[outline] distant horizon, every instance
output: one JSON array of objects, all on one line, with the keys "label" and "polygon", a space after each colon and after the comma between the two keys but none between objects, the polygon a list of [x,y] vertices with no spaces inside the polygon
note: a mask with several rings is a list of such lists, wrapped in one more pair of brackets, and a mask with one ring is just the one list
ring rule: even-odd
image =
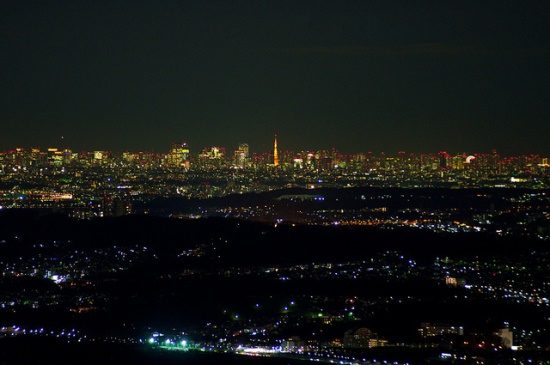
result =
[{"label": "distant horizon", "polygon": [[[436,151],[416,151],[399,149],[394,151],[382,150],[378,151],[366,150],[349,152],[336,147],[326,148],[297,149],[283,148],[278,148],[278,152],[293,152],[293,153],[326,151],[336,150],[339,154],[348,155],[352,155],[361,154],[378,156],[384,154],[388,156],[399,156],[402,152],[406,155],[429,155],[438,154],[443,152],[453,156],[461,154],[465,156],[476,155],[491,155],[495,153],[502,157],[533,156],[550,157],[550,153],[546,154],[542,153],[529,152],[516,154],[508,154],[502,153],[495,149],[488,151],[467,151],[463,150],[457,151],[442,150]],[[58,151],[69,150],[73,153],[91,152],[98,151],[120,154],[127,152],[132,153],[141,153],[168,154],[172,147],[171,142],[166,149],[162,150],[153,148],[136,150],[128,149],[109,149],[103,148],[81,149],[75,149],[70,146],[56,146],[52,145],[47,147],[37,146],[18,146],[11,148],[6,148],[0,149],[0,153],[7,153],[15,151],[20,148],[25,151],[29,151],[34,148],[38,148],[42,152],[46,152],[50,148],[56,148]],[[197,149],[190,147],[188,142],[186,142],[191,154],[197,154],[206,149],[214,147],[225,149],[226,153],[238,150],[238,144],[231,148],[226,147],[228,146],[210,144]],[[256,151],[251,144],[244,141],[241,144],[248,144],[250,155],[254,153],[259,154],[273,153],[273,149]],[[174,144],[181,145],[183,142]],[[280,141],[280,137],[278,137],[278,142]]]}]

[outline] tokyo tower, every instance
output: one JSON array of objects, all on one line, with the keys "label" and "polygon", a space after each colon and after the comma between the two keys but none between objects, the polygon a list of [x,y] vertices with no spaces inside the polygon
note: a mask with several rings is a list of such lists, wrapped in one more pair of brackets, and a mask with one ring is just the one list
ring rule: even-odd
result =
[{"label": "tokyo tower", "polygon": [[277,141],[277,135],[275,135],[274,144],[273,160],[273,164],[274,166],[278,166],[279,164],[278,156]]}]

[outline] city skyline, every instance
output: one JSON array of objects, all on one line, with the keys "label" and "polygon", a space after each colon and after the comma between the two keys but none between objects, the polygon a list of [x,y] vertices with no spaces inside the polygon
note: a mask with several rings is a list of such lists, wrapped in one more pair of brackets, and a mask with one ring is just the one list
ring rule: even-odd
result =
[{"label": "city skyline", "polygon": [[248,140],[259,152],[271,149],[273,133],[282,136],[280,147],[287,150],[337,148],[349,154],[358,151],[498,151],[504,155],[550,154],[546,133],[550,112],[548,105],[550,77],[548,66],[550,37],[550,6],[547,2],[527,1],[505,3],[433,1],[383,3],[363,1],[286,1],[251,3],[242,1],[162,2],[73,2],[69,4],[20,1],[0,4],[0,101],[2,130],[0,144],[8,150],[20,146],[70,146],[76,150],[165,150],[167,145],[184,137],[195,146],[221,145],[234,146]]},{"label": "city skyline", "polygon": [[[0,145],[0,154],[7,154],[22,151],[30,152],[34,150],[42,152],[48,152],[48,150],[54,149],[59,152],[68,151],[72,153],[92,153],[95,151],[118,154],[126,152],[133,153],[146,153],[162,155],[168,154],[175,148],[186,148],[188,156],[197,155],[207,150],[213,149],[218,149],[229,158],[231,153],[242,150],[243,146],[246,146],[246,153],[250,156],[255,154],[259,155],[268,154],[273,155],[275,146],[277,146],[279,139],[275,133],[271,145],[262,144],[262,146],[267,146],[265,150],[256,149],[254,145],[245,141],[241,141],[235,145],[229,146],[226,144],[209,144],[201,146],[194,146],[186,141],[168,143],[161,149],[130,150],[130,149],[113,150],[98,148],[84,149],[80,150],[72,148],[72,146],[59,144],[55,145],[43,146],[20,145],[9,148],[2,148]],[[378,151],[363,149],[364,150],[348,151],[339,147],[341,146],[334,146],[326,148],[304,148],[303,146],[296,149],[277,147],[278,153],[294,153],[292,154],[323,152],[334,152],[342,156],[351,156],[359,154],[394,157],[400,156],[431,155],[445,154],[453,156],[463,155],[465,159],[467,156],[490,155],[497,155],[501,157],[536,156],[544,158],[550,155],[530,152],[515,154],[505,154],[495,149],[479,151],[469,151],[464,149],[455,151],[446,149],[438,150],[424,150],[416,151],[400,149],[392,150],[385,149]]]}]

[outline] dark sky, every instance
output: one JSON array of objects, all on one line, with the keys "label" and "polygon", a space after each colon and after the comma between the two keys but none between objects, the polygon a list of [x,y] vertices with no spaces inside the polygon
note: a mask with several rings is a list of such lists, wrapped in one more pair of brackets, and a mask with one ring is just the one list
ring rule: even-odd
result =
[{"label": "dark sky", "polygon": [[173,142],[187,141],[193,153],[207,146],[217,145],[233,150],[239,142],[248,142],[252,151],[270,151],[273,135],[278,133],[280,149],[305,150],[336,148],[344,152],[368,151],[394,153],[401,150],[413,152],[490,152],[493,148],[504,155],[531,153],[550,154],[550,1],[411,1],[325,1],[321,0],[187,1],[11,1],[0,1],[0,151],[17,147],[70,147],[75,151],[96,149],[167,152]]}]

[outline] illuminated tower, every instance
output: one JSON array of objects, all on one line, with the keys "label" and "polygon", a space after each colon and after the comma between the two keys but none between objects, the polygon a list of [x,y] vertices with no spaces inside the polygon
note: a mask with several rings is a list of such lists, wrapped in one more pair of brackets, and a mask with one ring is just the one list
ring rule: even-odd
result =
[{"label": "illuminated tower", "polygon": [[277,135],[275,135],[274,144],[273,161],[274,166],[278,166],[279,164],[278,156],[277,143]]}]

